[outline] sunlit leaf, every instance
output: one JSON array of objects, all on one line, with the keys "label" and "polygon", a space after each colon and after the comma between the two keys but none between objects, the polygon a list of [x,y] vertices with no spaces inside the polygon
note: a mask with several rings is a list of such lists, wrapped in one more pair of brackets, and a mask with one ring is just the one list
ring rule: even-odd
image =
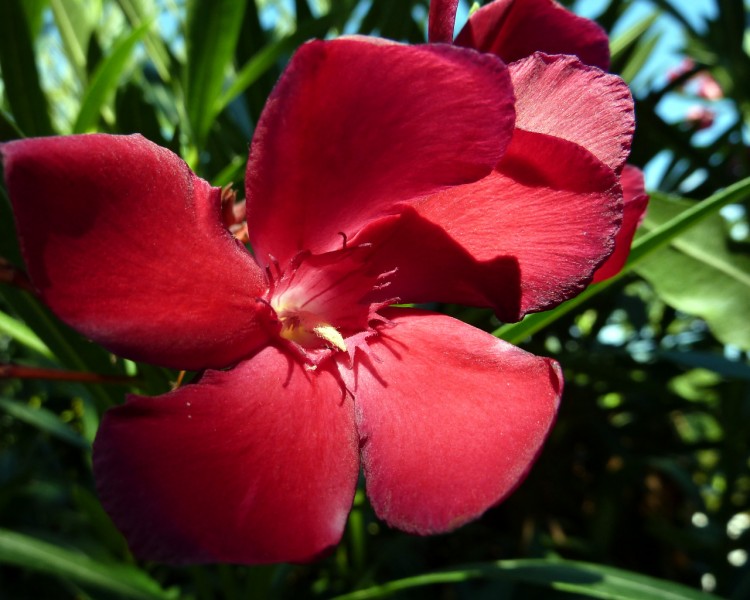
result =
[{"label": "sunlit leaf", "polygon": [[73,128],[73,133],[84,133],[94,128],[98,119],[101,109],[113,92],[119,81],[135,46],[148,30],[149,24],[145,23],[134,30],[117,42],[108,56],[97,68],[85,93],[80,110]]},{"label": "sunlit leaf", "polygon": [[658,18],[658,13],[654,11],[641,19],[626,29],[610,40],[610,45],[611,61],[614,66],[623,58],[625,54],[631,51],[646,32],[651,28]]},{"label": "sunlit leaf", "polygon": [[155,0],[116,0],[132,28],[137,28],[146,23],[151,23],[150,27],[145,38],[145,44],[149,57],[163,82],[169,82],[173,78],[170,69],[170,56],[162,39],[153,29],[157,12]]},{"label": "sunlit leaf", "polygon": [[85,84],[86,78],[86,54],[90,37],[101,13],[101,0],[96,0],[83,3],[76,0],[49,0],[57,27],[67,56],[77,75],[80,82]]},{"label": "sunlit leaf", "polygon": [[[721,216],[714,214],[683,234],[672,239],[668,248],[661,250],[637,267],[637,272],[649,281],[661,298],[679,310],[705,319],[715,335],[724,343],[736,345],[750,351],[750,321],[747,317],[747,310],[750,305],[750,255],[733,251],[728,247],[726,229]],[[656,195],[651,198],[648,214],[643,226],[647,232],[695,206],[692,202]]]},{"label": "sunlit leaf", "polygon": [[661,34],[652,34],[647,37],[640,38],[627,59],[620,72],[621,77],[630,84],[643,69],[645,65],[649,62],[657,46],[661,40]]},{"label": "sunlit leaf", "polygon": [[53,358],[53,354],[50,350],[31,328],[20,321],[1,311],[0,312],[0,333],[4,334],[20,344],[47,358]]},{"label": "sunlit leaf", "polygon": [[244,3],[231,0],[192,0],[188,6],[188,31],[186,40],[188,59],[186,75],[185,97],[188,115],[196,141],[200,144],[207,133],[215,116],[214,109],[217,98],[220,96],[228,69],[233,59],[235,48],[243,19]]}]

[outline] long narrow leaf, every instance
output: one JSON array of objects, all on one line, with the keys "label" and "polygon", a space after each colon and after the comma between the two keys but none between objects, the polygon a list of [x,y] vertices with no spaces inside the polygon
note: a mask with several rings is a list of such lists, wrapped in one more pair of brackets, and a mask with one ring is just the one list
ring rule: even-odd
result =
[{"label": "long narrow leaf", "polygon": [[44,13],[47,8],[49,0],[22,0],[22,6],[24,10],[32,39],[39,35],[43,26],[44,17]]},{"label": "long narrow leaf", "polygon": [[0,398],[0,409],[2,409],[11,416],[29,425],[82,449],[88,449],[90,444],[80,435],[63,422],[52,412],[43,408],[33,408],[23,403],[6,398]]},{"label": "long narrow leaf", "polygon": [[20,0],[1,0],[0,5],[0,68],[2,72],[5,94],[18,127],[27,135],[40,136],[52,134],[53,130],[49,116],[47,101],[41,87],[30,32]]},{"label": "long narrow leaf", "polygon": [[336,22],[342,10],[340,6],[339,9],[332,9],[330,13],[318,19],[306,22],[293,33],[268,44],[258,52],[244,65],[233,79],[231,84],[218,99],[214,105],[213,114],[217,115],[236,97],[261,77],[283,55],[292,51],[303,42],[313,37],[323,36]]},{"label": "long narrow leaf", "polygon": [[[154,33],[150,27],[144,42],[150,59],[163,82],[168,82],[172,80],[170,69],[170,56],[161,37]],[[137,28],[146,23],[154,23],[157,10],[153,0],[117,0],[122,11],[133,28]]]},{"label": "long narrow leaf", "polygon": [[193,0],[189,5],[188,19],[186,81],[185,95],[188,117],[193,130],[194,140],[200,146],[214,119],[214,106],[221,93],[227,71],[232,61],[243,18],[245,3],[232,0]]},{"label": "long narrow leaf", "polygon": [[23,137],[22,133],[18,128],[16,124],[11,117],[11,116],[1,109],[0,110],[0,142],[16,139]]},{"label": "long narrow leaf", "polygon": [[620,75],[624,81],[630,84],[643,70],[644,66],[650,61],[655,50],[661,39],[661,34],[653,34],[648,37],[641,38],[628,58],[627,63],[621,68]]},{"label": "long narrow leaf", "polygon": [[550,311],[529,315],[519,323],[504,325],[492,333],[512,343],[518,343],[567,314],[594,296],[600,293],[621,279],[655,251],[669,244],[671,240],[728,204],[741,202],[750,197],[750,178],[746,178],[732,185],[701,202],[695,204],[689,209],[637,239],[633,244],[628,261],[620,273],[614,277],[589,287],[581,294]]},{"label": "long narrow leaf", "polygon": [[614,64],[618,62],[625,52],[634,47],[634,46],[651,27],[655,23],[659,16],[658,12],[654,11],[637,22],[621,33],[610,41],[610,46],[611,62]]},{"label": "long narrow leaf", "polygon": [[82,584],[94,586],[102,590],[129,598],[141,600],[170,600],[178,597],[177,590],[171,591],[165,590],[146,573],[133,566],[122,564],[109,564],[98,561],[78,552],[54,545],[36,538],[0,528],[0,563],[11,564],[53,575]]},{"label": "long narrow leaf", "polygon": [[50,4],[65,51],[70,62],[73,67],[80,82],[85,85],[86,79],[86,53],[93,26],[98,19],[98,14],[101,10],[100,2],[91,2],[82,3],[77,0],[50,0]]},{"label": "long narrow leaf", "polygon": [[97,68],[85,93],[82,105],[73,128],[73,133],[83,133],[92,129],[96,125],[101,109],[117,85],[135,46],[143,37],[148,30],[150,24],[144,23],[116,43],[108,57]]},{"label": "long narrow leaf", "polygon": [[53,359],[54,355],[46,344],[39,338],[35,332],[22,322],[1,311],[0,312],[0,333],[5,334],[18,343],[30,349],[47,358]]},{"label": "long narrow leaf", "polygon": [[499,579],[519,582],[578,594],[583,596],[616,600],[719,600],[714,596],[674,583],[615,568],[585,562],[537,559],[524,560],[511,560],[467,566],[459,569],[428,574],[392,581],[381,585],[338,596],[333,600],[365,600],[388,597],[399,591],[431,585],[453,583],[485,579]]}]

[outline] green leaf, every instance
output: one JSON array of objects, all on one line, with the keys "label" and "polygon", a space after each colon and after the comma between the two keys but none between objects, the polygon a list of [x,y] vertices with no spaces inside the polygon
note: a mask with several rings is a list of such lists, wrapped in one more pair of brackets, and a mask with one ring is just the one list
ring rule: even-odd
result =
[{"label": "green leaf", "polygon": [[247,156],[234,156],[229,162],[226,167],[219,172],[211,181],[212,185],[219,187],[223,187],[228,184],[230,184],[242,178],[245,170],[247,160]]},{"label": "green leaf", "polygon": [[[745,350],[750,350],[750,322],[747,318],[747,309],[750,305],[750,255],[732,251],[728,246],[725,224],[719,214],[714,214],[682,235],[671,240],[669,246],[656,253],[637,268],[637,272],[649,282],[660,297],[670,305],[684,312],[703,318],[721,343],[736,345]],[[645,230],[649,231],[693,207],[695,203],[679,199],[656,195],[651,198],[649,211],[643,225]]]},{"label": "green leaf", "polygon": [[90,585],[110,593],[119,594],[127,598],[142,600],[171,600],[178,598],[178,590],[165,590],[145,572],[133,566],[122,564],[111,564],[96,560],[75,550],[61,547],[36,538],[0,528],[0,562],[10,564],[53,575],[85,585]]},{"label": "green leaf", "polygon": [[[161,37],[150,28],[144,41],[149,57],[163,82],[171,82],[170,64],[172,60]],[[153,0],[117,0],[122,11],[133,28],[137,28],[146,23],[154,23],[158,11]]]},{"label": "green leaf", "polygon": [[60,420],[56,414],[44,408],[35,408],[23,403],[9,399],[0,397],[0,406],[5,412],[18,420],[82,449],[88,449],[90,444],[80,435]]},{"label": "green leaf", "polygon": [[225,79],[233,59],[245,8],[245,3],[232,0],[192,0],[188,6],[188,31],[186,39],[187,53],[185,96],[188,118],[193,130],[194,143],[201,146],[215,118],[214,106],[221,94]]},{"label": "green leaf", "polygon": [[16,139],[23,137],[22,133],[18,128],[11,116],[1,109],[0,110],[0,142]]},{"label": "green leaf", "polygon": [[73,128],[73,133],[83,133],[94,129],[99,117],[100,111],[111,94],[115,90],[135,46],[143,37],[151,24],[144,23],[116,43],[107,57],[97,68],[88,87],[85,92],[80,110]]},{"label": "green leaf", "polygon": [[85,85],[86,79],[86,53],[91,35],[100,15],[102,7],[100,0],[90,1],[83,3],[78,0],[49,0],[57,27],[61,37],[66,54],[80,82]]},{"label": "green leaf", "polygon": [[42,28],[44,19],[44,13],[50,0],[23,0],[22,5],[25,13],[27,22],[29,25],[29,29],[32,38],[35,38],[40,32]]},{"label": "green leaf", "polygon": [[618,35],[617,37],[610,40],[610,47],[611,61],[614,65],[622,58],[625,53],[633,49],[637,43],[656,21],[659,15],[658,11],[654,11],[643,18]]},{"label": "green leaf", "polygon": [[116,128],[117,132],[128,134],[137,133],[165,147],[167,143],[162,134],[157,113],[157,108],[146,99],[146,91],[131,80],[117,90],[117,95],[115,100]]},{"label": "green leaf", "polygon": [[35,332],[22,322],[1,311],[0,312],[0,332],[10,337],[10,338],[43,356],[47,358],[53,359],[54,355],[44,342],[37,336]]},{"label": "green leaf", "polygon": [[41,87],[30,32],[20,0],[1,0],[0,5],[0,67],[5,88],[5,94],[12,111],[15,122],[26,135],[35,136],[51,135],[53,131],[49,115],[47,101]]},{"label": "green leaf", "polygon": [[718,192],[702,202],[694,203],[689,208],[636,239],[633,243],[628,261],[620,273],[613,277],[600,283],[592,285],[579,295],[550,311],[527,315],[521,322],[502,326],[492,333],[512,343],[518,343],[570,312],[591,298],[612,286],[654,252],[665,246],[674,238],[717,212],[723,206],[744,201],[750,197],[750,178],[746,178]]},{"label": "green leaf", "polygon": [[268,71],[282,55],[291,52],[303,42],[314,37],[322,37],[332,27],[346,7],[342,5],[321,18],[305,22],[295,32],[268,44],[251,58],[239,71],[233,79],[231,84],[221,95],[215,103],[213,110],[213,116],[217,115],[236,97],[261,77],[264,73]]},{"label": "green leaf", "polygon": [[650,59],[661,39],[661,34],[654,34],[644,38],[641,38],[630,54],[627,61],[620,71],[620,75],[624,81],[630,84],[643,69],[646,64]]},{"label": "green leaf", "polygon": [[483,579],[503,579],[578,594],[583,596],[613,600],[719,600],[714,596],[674,583],[611,567],[576,561],[529,559],[525,560],[509,560],[471,565],[458,569],[427,574],[393,581],[377,586],[338,596],[332,600],[362,600],[387,597],[399,591],[430,585],[462,582]]}]

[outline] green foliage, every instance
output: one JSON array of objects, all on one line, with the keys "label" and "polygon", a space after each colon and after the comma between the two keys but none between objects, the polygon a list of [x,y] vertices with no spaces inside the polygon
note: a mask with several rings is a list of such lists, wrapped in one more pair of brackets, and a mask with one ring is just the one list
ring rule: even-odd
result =
[{"label": "green foliage", "polygon": [[333,600],[365,600],[388,597],[396,592],[411,588],[444,583],[464,582],[474,579],[500,579],[523,582],[536,586],[577,593],[582,597],[602,598],[616,600],[708,600],[717,597],[681,586],[625,571],[599,565],[571,561],[553,560],[510,560],[489,564],[484,564],[394,581],[387,584],[338,596]]},{"label": "green foliage", "polygon": [[[750,305],[750,257],[746,253],[733,251],[730,247],[726,234],[727,226],[718,214],[713,216],[679,236],[673,237],[668,247],[658,252],[638,268],[638,273],[648,280],[660,296],[671,305],[686,313],[702,317],[721,342],[734,345],[750,351],[750,322],[747,318],[747,309]],[[643,225],[647,232],[693,206],[692,202],[653,194],[650,202],[648,215]]]},{"label": "green foliage", "polygon": [[178,598],[178,590],[166,591],[155,581],[142,571],[133,566],[121,564],[110,564],[92,559],[81,553],[69,548],[60,547],[32,537],[0,529],[0,562],[7,563],[30,568],[34,570],[60,576],[120,595],[124,597],[140,600],[172,600]]},{"label": "green foliage", "polygon": [[79,112],[73,127],[72,133],[85,133],[94,128],[102,108],[113,93],[118,83],[127,62],[136,44],[142,39],[148,28],[148,24],[143,24],[138,27],[115,43],[107,57],[100,62],[93,74],[90,82],[84,92]]},{"label": "green foliage", "polygon": [[52,131],[46,98],[41,89],[29,26],[20,0],[9,0],[0,4],[0,69],[3,74],[3,80],[7,102],[20,129],[29,135],[49,135]]},{"label": "green foliage", "polygon": [[243,20],[244,4],[233,0],[192,0],[188,5],[186,42],[187,54],[185,77],[185,99],[187,115],[197,144],[202,145],[210,127],[216,118],[215,103],[221,93],[227,70],[232,59]]},{"label": "green foliage", "polygon": [[[746,10],[742,0],[719,0],[715,14],[696,27],[677,3],[655,0],[633,17],[633,0],[609,0],[598,20],[612,35],[612,68],[633,84],[638,124],[631,163],[652,166],[653,201],[625,271],[550,312],[530,316],[518,324],[502,324],[486,311],[449,306],[439,308],[538,353],[555,357],[565,368],[566,390],[557,425],[530,477],[510,499],[478,521],[441,538],[418,538],[387,530],[374,517],[360,489],[343,543],[331,556],[314,564],[244,568],[225,565],[179,569],[136,562],[96,500],[91,475],[91,444],[103,412],[130,392],[154,395],[168,391],[177,373],[115,358],[60,323],[45,307],[17,287],[0,284],[0,363],[96,374],[92,383],[28,379],[0,379],[0,596],[31,598],[356,598],[706,598],[700,587],[734,600],[750,597],[750,382],[749,349],[750,265],[747,209],[750,205],[750,159],[746,134],[750,119],[750,64]],[[305,40],[349,33],[376,34],[411,43],[424,42],[428,0],[245,1],[163,0],[0,0],[0,139],[89,131],[139,133],[181,154],[197,172],[217,185],[232,183],[241,191],[248,144],[264,103],[290,54]],[[0,256],[22,270],[8,198],[0,186]],[[682,74],[665,78],[665,22],[679,30],[680,55],[693,61]],[[721,111],[723,123],[701,133],[683,112],[686,104]],[[723,99],[701,98],[696,78],[710,76],[719,84]]]}]

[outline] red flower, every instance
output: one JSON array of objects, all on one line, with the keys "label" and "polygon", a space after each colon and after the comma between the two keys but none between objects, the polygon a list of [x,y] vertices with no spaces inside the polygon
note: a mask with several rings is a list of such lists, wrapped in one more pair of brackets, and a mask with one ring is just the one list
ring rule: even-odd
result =
[{"label": "red flower", "polygon": [[[642,171],[631,165],[623,165],[629,152],[634,123],[630,114],[629,128],[622,127],[630,98],[620,79],[604,74],[610,63],[609,45],[606,33],[594,22],[574,14],[553,0],[495,0],[473,13],[455,40],[454,44],[497,55],[509,65],[516,96],[518,116],[516,126],[519,130],[550,134],[575,143],[584,148],[619,174],[624,204],[623,222],[615,240],[615,251],[594,275],[593,282],[602,281],[617,274],[626,262],[635,232],[645,213],[648,197],[645,192]],[[430,40],[434,42],[452,42],[457,0],[437,0],[430,4]],[[599,88],[598,102],[619,104],[623,111],[618,117],[620,122],[615,135],[608,137],[605,132],[612,126],[612,112],[604,111],[596,117],[597,106],[588,94],[579,95],[580,90]]]},{"label": "red flower", "polygon": [[[584,70],[570,60],[535,56],[511,73],[497,57],[448,45],[406,46],[358,38],[306,44],[297,52],[268,101],[252,142],[246,180],[247,217],[252,256],[222,223],[221,191],[195,176],[177,156],[141,138],[99,135],[23,140],[0,146],[28,274],[43,300],[66,322],[119,355],[170,367],[203,371],[198,381],[155,399],[134,396],[105,415],[94,448],[94,470],[102,502],[139,557],[168,562],[261,562],[310,560],[339,542],[362,466],[370,500],[378,516],[394,527],[421,534],[449,531],[476,517],[508,495],[526,475],[554,420],[562,385],[559,367],[447,316],[414,309],[387,307],[394,302],[448,301],[492,307],[506,320],[558,304],[584,288],[611,251],[623,214],[616,172],[607,163],[623,159],[633,121],[627,91],[617,78]],[[536,89],[544,101],[515,105],[512,78],[519,89]],[[602,157],[565,138],[576,133]]]}]

